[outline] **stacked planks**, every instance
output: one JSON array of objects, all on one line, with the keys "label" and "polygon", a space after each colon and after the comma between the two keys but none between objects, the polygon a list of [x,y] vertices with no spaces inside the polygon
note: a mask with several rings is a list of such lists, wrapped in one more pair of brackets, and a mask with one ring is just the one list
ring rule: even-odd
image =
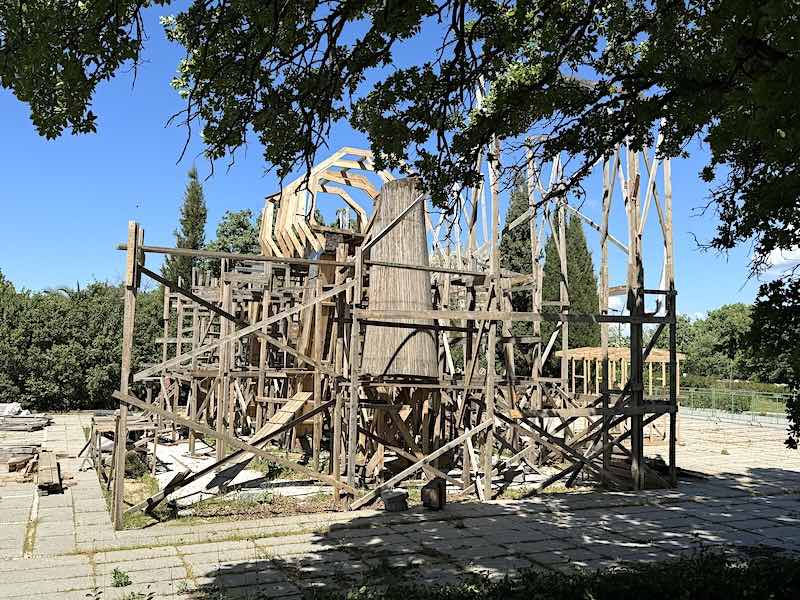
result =
[{"label": "stacked planks", "polygon": [[25,416],[15,415],[13,416],[0,416],[0,431],[22,431],[29,432],[41,430],[52,423],[52,418],[46,415],[29,415]]},{"label": "stacked planks", "polygon": [[39,455],[37,485],[40,495],[48,495],[54,493],[60,493],[62,489],[60,466],[54,453],[50,451],[42,451]]}]

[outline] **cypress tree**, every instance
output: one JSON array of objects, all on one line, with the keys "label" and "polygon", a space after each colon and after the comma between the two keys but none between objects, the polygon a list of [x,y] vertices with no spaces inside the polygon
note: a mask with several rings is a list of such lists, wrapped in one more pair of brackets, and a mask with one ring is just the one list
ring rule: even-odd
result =
[{"label": "cypress tree", "polygon": [[[501,269],[508,270],[522,274],[529,274],[532,268],[531,249],[528,224],[523,224],[504,234],[501,240],[499,248]],[[505,224],[510,224],[528,209],[528,198],[527,185],[523,177],[517,177],[514,183],[505,220]],[[532,306],[530,289],[515,291],[512,296],[512,306],[514,311],[530,311]],[[515,370],[518,375],[528,375],[531,369],[530,354],[522,346],[514,354]],[[512,334],[517,336],[532,335],[532,324],[528,322],[513,322],[512,327]],[[502,353],[498,344],[498,365],[501,369],[503,364],[501,359]]]},{"label": "cypress tree", "polygon": [[[593,314],[598,313],[598,303],[597,280],[594,270],[592,258],[586,240],[582,223],[576,215],[567,221],[565,234],[566,240],[567,273],[570,313]],[[551,235],[546,243],[542,291],[542,301],[555,301],[559,300],[560,277],[560,261],[555,238]],[[569,323],[569,347],[574,348],[588,346],[598,346],[600,342],[600,325],[595,323],[574,323]],[[542,321],[542,347],[547,344],[552,333],[556,328],[556,322]],[[556,370],[555,352],[551,350],[551,355],[545,367],[549,373],[554,374]],[[558,307],[543,306],[542,313],[557,314]],[[554,343],[554,350],[561,349],[560,334]],[[558,217],[553,219],[558,228]]]},{"label": "cypress tree", "polygon": [[[599,311],[598,284],[591,254],[587,244],[583,224],[579,217],[573,216],[568,223],[566,233],[569,290],[570,300],[570,312],[585,314],[595,314]],[[600,342],[600,325],[596,323],[570,323],[569,330],[569,343],[572,348],[587,346],[596,347]]]},{"label": "cypress tree", "polygon": [[[175,230],[176,246],[180,248],[199,249],[203,248],[205,239],[204,234],[207,216],[207,210],[202,187],[198,179],[196,168],[193,166],[188,173],[188,180],[181,209],[180,228]],[[162,273],[166,279],[177,282],[179,277],[183,279],[185,285],[190,287],[192,268],[196,260],[191,257],[173,256],[168,256],[162,268]]]}]

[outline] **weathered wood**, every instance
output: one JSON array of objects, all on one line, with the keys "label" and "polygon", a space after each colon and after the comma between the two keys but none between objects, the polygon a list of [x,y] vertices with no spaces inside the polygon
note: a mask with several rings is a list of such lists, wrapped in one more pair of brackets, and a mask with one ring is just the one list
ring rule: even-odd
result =
[{"label": "weathered wood", "polygon": [[62,489],[62,485],[60,467],[54,452],[48,451],[41,451],[38,456],[37,477],[37,486],[41,494],[61,493]]},{"label": "weathered wood", "polygon": [[[381,233],[362,249],[362,254],[373,244],[371,251],[372,258],[389,261],[402,260],[411,264],[428,265],[428,251],[423,218],[424,207],[421,202],[416,179],[408,178],[387,183],[382,189],[380,206],[377,210],[376,226],[383,227]],[[361,373],[376,375],[399,375],[432,378],[438,376],[435,334],[429,331],[410,328],[401,328],[367,324],[365,333]],[[423,311],[432,311],[430,275],[426,272],[404,271],[375,265],[370,268],[369,301],[371,309]]]},{"label": "weathered wood", "polygon": [[[139,277],[137,266],[140,261],[139,251],[143,241],[143,230],[132,220],[128,225],[128,249],[126,261],[122,347],[122,354],[120,378],[120,393],[127,393],[130,381],[137,293],[139,284]],[[124,495],[124,480],[127,439],[128,431],[127,427],[128,409],[127,405],[121,403],[116,428],[113,461],[115,476],[113,482],[112,507],[112,522],[116,530],[122,529],[122,510]]]},{"label": "weathered wood", "polygon": [[355,510],[373,500],[378,496],[383,489],[390,488],[418,470],[425,464],[434,460],[462,443],[467,439],[488,428],[490,423],[486,421],[454,439],[428,455],[422,458],[409,467],[405,469],[366,494],[362,496],[351,505],[351,509]]},{"label": "weathered wood", "polygon": [[334,479],[274,454],[242,441],[226,432],[219,432],[204,424],[187,419],[154,405],[149,405],[134,396],[116,391],[111,394],[122,402],[138,408],[147,412],[152,412],[161,416],[166,420],[174,422],[180,426],[192,428],[198,432],[216,438],[220,438],[227,444],[236,449],[240,449],[312,478],[341,488],[351,493],[355,493],[355,489]]},{"label": "weathered wood", "polygon": [[134,381],[140,381],[166,368],[175,367],[192,358],[217,349],[223,344],[235,341],[247,335],[251,335],[264,327],[288,318],[297,313],[344,291],[353,286],[353,280],[346,282],[327,291],[318,297],[306,303],[297,305],[271,316],[266,317],[260,321],[242,328],[227,336],[171,359],[144,369],[134,376]]}]

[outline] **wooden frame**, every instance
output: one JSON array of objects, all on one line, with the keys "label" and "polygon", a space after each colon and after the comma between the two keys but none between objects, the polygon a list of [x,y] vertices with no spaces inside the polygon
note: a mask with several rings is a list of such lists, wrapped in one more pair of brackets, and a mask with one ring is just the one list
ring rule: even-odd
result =
[{"label": "wooden frame", "polygon": [[[612,488],[631,489],[676,484],[677,399],[676,304],[671,224],[670,163],[620,146],[602,164],[601,217],[592,219],[556,192],[564,175],[560,156],[543,165],[527,156],[528,211],[501,229],[500,220],[501,147],[495,140],[485,166],[487,182],[454,198],[455,213],[438,218],[424,195],[411,195],[392,222],[374,228],[375,215],[353,201],[354,190],[379,203],[383,198],[374,180],[394,181],[389,173],[375,173],[369,152],[343,147],[312,170],[310,179],[297,179],[266,201],[260,234],[261,256],[145,245],[141,226],[130,222],[126,245],[125,322],[113,475],[113,521],[119,529],[124,511],[124,465],[130,408],[141,419],[152,419],[154,448],[165,424],[188,429],[191,452],[200,438],[216,439],[217,462],[208,469],[232,473],[253,456],[272,460],[332,486],[343,506],[357,508],[378,499],[381,491],[420,473],[423,478],[440,476],[481,499],[490,499],[507,485],[495,480],[519,469],[539,478],[535,492],[562,480],[571,487],[582,474]],[[366,328],[377,326],[432,332],[439,358],[435,376],[376,375],[362,370]],[[583,219],[599,236],[599,305],[596,313],[580,314],[570,310],[565,233],[566,214]],[[142,274],[165,286],[162,361],[132,373],[132,357],[136,296]],[[393,310],[373,305],[371,279],[380,268],[429,276],[432,309]],[[395,235],[399,224],[418,216],[421,203],[431,259],[371,260],[371,250]],[[223,266],[218,280],[196,270],[190,282],[171,282],[144,266],[150,252],[219,260]],[[500,235],[526,225],[531,241],[532,273],[512,273],[499,268]],[[649,212],[657,214],[665,260],[661,287],[645,287],[643,252]],[[643,460],[644,429],[659,419],[668,420],[669,477],[654,473]],[[355,231],[323,226],[312,219],[318,192],[336,195],[358,213]],[[562,279],[557,299],[542,298],[544,235],[555,235]],[[570,323],[600,323],[601,346],[593,351],[570,348]],[[268,451],[266,443],[287,449],[308,434],[310,468]],[[148,510],[201,474],[183,474],[155,496],[129,510]],[[666,393],[662,398],[644,390],[644,369],[655,361]],[[629,349],[609,349],[609,323],[631,328]],[[627,244],[612,234],[610,224],[615,210],[623,210],[628,229]],[[627,275],[623,285],[609,285],[609,262],[624,258]],[[524,343],[533,356],[531,373],[515,372],[514,357]],[[511,298],[522,289],[531,293],[531,311],[514,311]],[[146,382],[161,388],[152,400],[141,400],[134,388]],[[623,293],[628,307],[623,314],[610,314],[609,298]],[[533,323],[531,336],[513,336],[511,324],[522,321]],[[556,322],[555,332],[541,340],[541,322]],[[556,373],[546,373],[545,364],[552,355],[560,363]],[[536,475],[546,463],[558,467],[551,477]],[[643,344],[645,326],[657,328],[649,344]],[[663,331],[668,349],[653,349]],[[659,308],[648,312],[646,302],[656,298]],[[500,372],[495,369],[495,356],[502,356]],[[483,245],[476,243],[483,228]]]}]

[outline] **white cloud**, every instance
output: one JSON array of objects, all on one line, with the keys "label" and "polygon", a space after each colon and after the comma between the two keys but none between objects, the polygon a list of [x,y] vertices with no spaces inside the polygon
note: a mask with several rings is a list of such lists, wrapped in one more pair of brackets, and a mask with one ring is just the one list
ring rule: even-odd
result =
[{"label": "white cloud", "polygon": [[759,278],[761,280],[769,280],[785,276],[791,270],[800,267],[800,245],[789,249],[774,249],[768,255],[766,261],[766,268]]},{"label": "white cloud", "polygon": [[796,247],[786,250],[776,249],[771,251],[767,258],[767,262],[771,271],[774,270],[780,270],[793,267],[794,266],[800,264],[800,247]]}]

